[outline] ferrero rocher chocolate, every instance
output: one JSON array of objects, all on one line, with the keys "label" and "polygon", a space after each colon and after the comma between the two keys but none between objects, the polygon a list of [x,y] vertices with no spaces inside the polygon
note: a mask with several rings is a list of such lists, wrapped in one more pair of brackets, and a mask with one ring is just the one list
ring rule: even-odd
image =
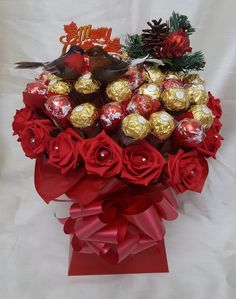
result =
[{"label": "ferrero rocher chocolate", "polygon": [[48,79],[50,82],[51,83],[52,81],[52,84],[56,82],[57,81],[64,80],[62,78],[54,74],[50,73],[49,72]]},{"label": "ferrero rocher chocolate", "polygon": [[165,80],[175,79],[176,80],[181,80],[183,77],[183,73],[181,72],[173,72],[169,71],[165,73]]},{"label": "ferrero rocher chocolate", "polygon": [[190,100],[193,104],[206,104],[208,100],[208,93],[204,90],[204,86],[202,85],[195,85],[193,84],[187,88],[187,90]]},{"label": "ferrero rocher chocolate", "polygon": [[205,82],[203,78],[202,78],[197,74],[187,74],[189,75],[185,76],[185,80],[189,81],[187,82],[191,84],[202,85],[204,86]]},{"label": "ferrero rocher chocolate", "polygon": [[58,80],[60,81],[57,81],[52,84],[48,85],[48,92],[49,92],[61,95],[66,95],[70,93],[71,89],[68,83]]},{"label": "ferrero rocher chocolate", "polygon": [[211,126],[213,122],[213,115],[211,110],[205,105],[195,105],[189,110],[192,112],[193,118],[201,122],[202,125],[204,129],[209,129]]},{"label": "ferrero rocher chocolate", "polygon": [[174,119],[170,114],[164,111],[158,111],[160,112],[156,112],[151,115],[149,120],[152,133],[161,140],[165,140],[169,138],[175,128]]},{"label": "ferrero rocher chocolate", "polygon": [[161,89],[157,84],[153,83],[145,83],[138,89],[138,93],[140,94],[147,95],[155,99],[158,99],[159,98],[161,93]]},{"label": "ferrero rocher chocolate", "polygon": [[145,67],[143,71],[143,78],[150,83],[153,83],[157,84],[161,86],[162,82],[164,81],[165,77],[164,73],[162,73],[160,69],[153,67]]},{"label": "ferrero rocher chocolate", "polygon": [[111,101],[120,102],[122,102],[130,99],[132,95],[132,91],[131,86],[128,80],[123,79],[119,79],[108,84],[106,88],[106,93],[108,97]]},{"label": "ferrero rocher chocolate", "polygon": [[96,107],[89,103],[83,103],[83,104],[76,106],[72,111],[70,117],[70,121],[74,127],[83,128],[89,127],[89,126],[93,125],[95,121],[98,117],[99,116]]},{"label": "ferrero rocher chocolate", "polygon": [[188,94],[186,90],[182,88],[171,88],[167,90],[165,90],[163,91],[161,97],[165,107],[169,110],[172,111],[180,111],[188,109],[189,105],[190,105],[189,98]]},{"label": "ferrero rocher chocolate", "polygon": [[93,78],[92,78],[90,73],[88,73],[84,75],[80,77],[79,77],[74,86],[76,91],[81,94],[88,95],[86,94],[91,94],[97,92],[100,88],[100,84]]},{"label": "ferrero rocher chocolate", "polygon": [[125,135],[134,139],[135,140],[137,140],[145,138],[150,132],[150,128],[149,121],[144,118],[144,117],[137,113],[132,113],[125,117],[122,122],[122,129]]}]

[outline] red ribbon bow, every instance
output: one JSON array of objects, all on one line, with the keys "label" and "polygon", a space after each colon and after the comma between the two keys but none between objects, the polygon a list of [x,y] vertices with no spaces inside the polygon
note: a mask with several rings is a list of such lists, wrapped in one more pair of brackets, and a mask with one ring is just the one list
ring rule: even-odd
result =
[{"label": "red ribbon bow", "polygon": [[[95,176],[81,174],[76,183],[73,175],[69,178],[65,176],[60,193],[57,189],[56,194],[58,197],[62,191],[70,198],[73,203],[70,209],[70,215],[68,218],[59,220],[64,224],[64,233],[72,235],[71,243],[74,250],[84,253],[91,254],[96,254],[102,257],[109,262],[115,264],[120,262],[127,257],[145,250],[157,244],[163,239],[165,232],[161,219],[170,220],[174,220],[177,216],[177,204],[175,198],[169,188],[163,184],[155,184],[147,188],[138,186],[128,185],[115,178],[110,178],[106,179]],[[50,185],[52,179],[58,183],[59,178],[59,174],[55,175],[50,172],[55,170],[49,167],[43,160],[38,160],[36,164],[35,181],[37,190],[46,201],[52,200],[53,194],[52,190],[55,186]]]}]

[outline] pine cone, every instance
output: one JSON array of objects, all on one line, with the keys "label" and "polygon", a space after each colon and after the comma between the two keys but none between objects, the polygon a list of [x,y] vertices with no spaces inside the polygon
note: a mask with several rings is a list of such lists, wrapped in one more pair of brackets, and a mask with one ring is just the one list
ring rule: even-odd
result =
[{"label": "pine cone", "polygon": [[160,58],[161,57],[160,52],[164,42],[169,33],[169,28],[166,22],[162,23],[162,19],[161,18],[157,21],[158,20],[152,20],[152,24],[151,22],[147,22],[147,23],[151,29],[146,29],[142,30],[142,40],[144,47],[148,53],[158,58]]}]

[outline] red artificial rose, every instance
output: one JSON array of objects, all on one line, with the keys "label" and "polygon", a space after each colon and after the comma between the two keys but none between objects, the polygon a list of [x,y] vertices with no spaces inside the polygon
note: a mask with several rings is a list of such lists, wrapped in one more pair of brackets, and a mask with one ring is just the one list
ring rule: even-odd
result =
[{"label": "red artificial rose", "polygon": [[151,181],[156,180],[160,177],[163,168],[166,162],[164,158],[159,151],[146,141],[142,139],[142,141],[130,145],[125,148],[123,154],[123,164],[124,162],[123,169],[121,175],[122,178],[127,179],[131,183],[143,185],[147,186]]},{"label": "red artificial rose", "polygon": [[207,105],[211,110],[214,116],[218,118],[220,118],[222,116],[222,112],[221,103],[220,99],[215,99],[213,95],[209,92],[208,93],[208,97],[209,99]]},{"label": "red artificial rose", "polygon": [[222,123],[220,122],[218,118],[215,117],[212,124],[211,128],[213,129],[218,133],[219,133],[222,127]]},{"label": "red artificial rose", "polygon": [[93,174],[98,175],[104,177],[111,177],[119,174],[122,168],[122,150],[118,144],[103,131],[96,136],[97,137],[87,139],[82,141],[81,144],[80,152],[85,162],[85,167],[88,173],[89,174]]},{"label": "red artificial rose", "polygon": [[171,33],[166,39],[164,42],[163,47],[161,50],[161,55],[163,58],[167,58],[180,57],[187,52],[191,52],[192,50],[192,48],[190,46],[190,42],[189,38],[186,34],[182,28],[175,32]]},{"label": "red artificial rose", "polygon": [[216,154],[218,150],[221,146],[221,140],[223,140],[223,137],[213,128],[215,127],[211,127],[210,129],[206,131],[206,135],[203,141],[198,145],[196,149],[197,149],[199,153],[206,157],[213,157],[214,159],[216,158]]},{"label": "red artificial rose", "polygon": [[80,144],[82,140],[80,136],[73,130],[73,129],[69,128],[64,131],[60,133],[54,138],[50,140],[48,150],[49,157],[48,159],[48,163],[60,169],[61,173],[64,174],[70,171],[70,170],[74,170],[77,166],[80,155]]},{"label": "red artificial rose", "polygon": [[30,121],[34,119],[38,119],[40,118],[39,115],[32,110],[28,107],[25,107],[19,110],[16,110],[16,113],[15,113],[12,125],[14,135],[20,135],[21,131],[26,127],[29,122]]},{"label": "red artificial rose", "polygon": [[44,152],[46,151],[50,137],[51,139],[50,132],[55,128],[52,124],[50,120],[31,120],[27,125],[21,133],[20,135],[20,139],[21,145],[24,151],[26,156],[30,158],[35,158],[39,156]]},{"label": "red artificial rose", "polygon": [[197,150],[193,150],[188,152],[184,152],[181,148],[176,155],[169,155],[169,158],[167,166],[167,175],[169,179],[169,182],[172,188],[178,193],[182,193],[187,190],[191,190],[197,192],[201,192],[205,181],[208,174],[208,164],[206,159],[200,155]]}]

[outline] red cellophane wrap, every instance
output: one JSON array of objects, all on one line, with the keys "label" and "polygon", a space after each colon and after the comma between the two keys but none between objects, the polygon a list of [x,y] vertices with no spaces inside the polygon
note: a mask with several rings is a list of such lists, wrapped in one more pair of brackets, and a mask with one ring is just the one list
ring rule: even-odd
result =
[{"label": "red cellophane wrap", "polygon": [[35,172],[35,185],[39,194],[47,203],[63,194],[67,195],[72,203],[69,217],[59,220],[64,226],[64,233],[71,235],[71,243],[69,267],[69,275],[115,274],[130,273],[168,272],[168,268],[164,243],[164,236],[165,232],[162,220],[174,220],[177,216],[177,203],[169,188],[163,184],[154,184],[147,188],[126,184],[115,178],[102,178],[77,171],[68,175],[62,175],[58,169],[48,165],[46,158],[37,158]]}]

